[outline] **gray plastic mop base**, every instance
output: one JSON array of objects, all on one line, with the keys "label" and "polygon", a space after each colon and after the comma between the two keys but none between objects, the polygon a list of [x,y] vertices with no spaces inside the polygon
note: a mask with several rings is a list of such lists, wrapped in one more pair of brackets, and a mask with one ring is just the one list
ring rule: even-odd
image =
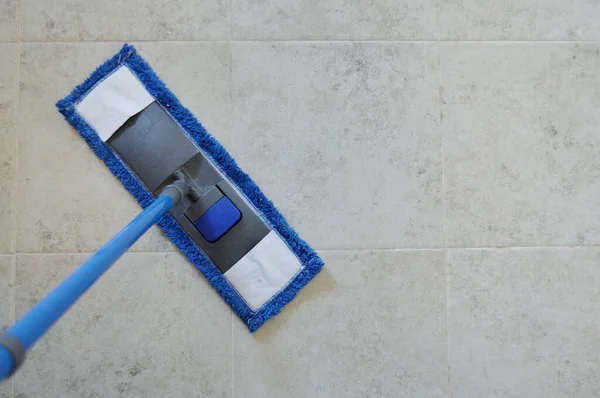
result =
[{"label": "gray plastic mop base", "polygon": [[[269,233],[270,228],[214,166],[211,162],[179,127],[162,107],[155,102],[131,118],[107,141],[111,149],[116,153],[155,196],[176,179],[174,173],[186,180],[192,190],[192,194],[186,197],[169,212],[188,235],[223,274],[242,258]],[[241,213],[241,219],[228,231],[213,243],[207,241],[192,223],[223,196],[227,196]]]}]

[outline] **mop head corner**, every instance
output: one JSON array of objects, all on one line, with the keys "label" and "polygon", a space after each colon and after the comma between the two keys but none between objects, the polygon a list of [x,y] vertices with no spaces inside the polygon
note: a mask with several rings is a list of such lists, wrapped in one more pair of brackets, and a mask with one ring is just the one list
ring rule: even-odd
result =
[{"label": "mop head corner", "polygon": [[247,174],[243,172],[223,146],[211,136],[189,110],[184,107],[131,45],[125,44],[119,52],[96,69],[83,83],[78,86],[67,96],[56,103],[57,107],[64,117],[79,133],[92,150],[105,164],[144,209],[155,200],[154,196],[101,137],[97,128],[83,116],[78,107],[82,100],[120,68],[125,67],[136,77],[153,99],[165,109],[169,115],[241,193],[289,250],[298,262],[297,271],[258,307],[250,304],[248,298],[243,295],[206,256],[171,215],[166,215],[157,223],[168,237],[208,281],[252,332],[260,328],[267,320],[276,315],[296,296],[297,292],[319,273],[323,266],[323,262],[313,249],[300,238],[273,204]]}]

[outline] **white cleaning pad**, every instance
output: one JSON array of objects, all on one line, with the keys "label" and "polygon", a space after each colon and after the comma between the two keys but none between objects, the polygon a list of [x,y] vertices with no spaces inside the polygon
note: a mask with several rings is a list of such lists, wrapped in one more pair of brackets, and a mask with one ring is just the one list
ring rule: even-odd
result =
[{"label": "white cleaning pad", "polygon": [[225,277],[243,297],[252,310],[257,310],[278,292],[285,287],[301,268],[299,260],[280,237],[272,230],[249,252],[224,274]]},{"label": "white cleaning pad", "polygon": [[147,107],[154,99],[127,67],[122,66],[101,82],[80,102],[75,106],[78,112],[95,130],[104,143],[131,117]]}]

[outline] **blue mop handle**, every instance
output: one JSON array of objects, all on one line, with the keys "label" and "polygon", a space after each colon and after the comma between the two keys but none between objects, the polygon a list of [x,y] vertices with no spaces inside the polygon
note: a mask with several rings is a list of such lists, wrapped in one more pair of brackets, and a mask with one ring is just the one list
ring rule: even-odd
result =
[{"label": "blue mop handle", "polygon": [[107,271],[139,238],[180,200],[185,193],[180,187],[174,184],[167,187],[159,197],[112,239],[77,269],[51,292],[27,312],[22,318],[0,335],[0,381],[10,376],[20,366],[23,361],[26,350],[30,349],[38,339],[42,337],[57,320]]}]

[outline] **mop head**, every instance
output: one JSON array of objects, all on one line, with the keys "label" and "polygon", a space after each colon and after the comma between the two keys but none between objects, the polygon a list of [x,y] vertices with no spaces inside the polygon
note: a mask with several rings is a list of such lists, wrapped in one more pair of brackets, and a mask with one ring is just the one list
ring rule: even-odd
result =
[{"label": "mop head", "polygon": [[102,65],[69,95],[57,103],[58,108],[68,122],[76,129],[96,155],[101,159],[144,209],[156,199],[147,181],[141,180],[107,141],[132,117],[150,106],[160,106],[189,138],[204,157],[208,159],[228,186],[233,186],[235,191],[264,224],[265,233],[258,243],[223,273],[206,254],[182,227],[180,222],[169,213],[157,223],[168,237],[209,282],[248,327],[252,333],[278,313],[322,268],[323,262],[309,245],[302,240],[249,176],[242,171],[222,145],[210,135],[189,110],[185,108],[136,51],[134,47],[126,44],[117,54]]}]

